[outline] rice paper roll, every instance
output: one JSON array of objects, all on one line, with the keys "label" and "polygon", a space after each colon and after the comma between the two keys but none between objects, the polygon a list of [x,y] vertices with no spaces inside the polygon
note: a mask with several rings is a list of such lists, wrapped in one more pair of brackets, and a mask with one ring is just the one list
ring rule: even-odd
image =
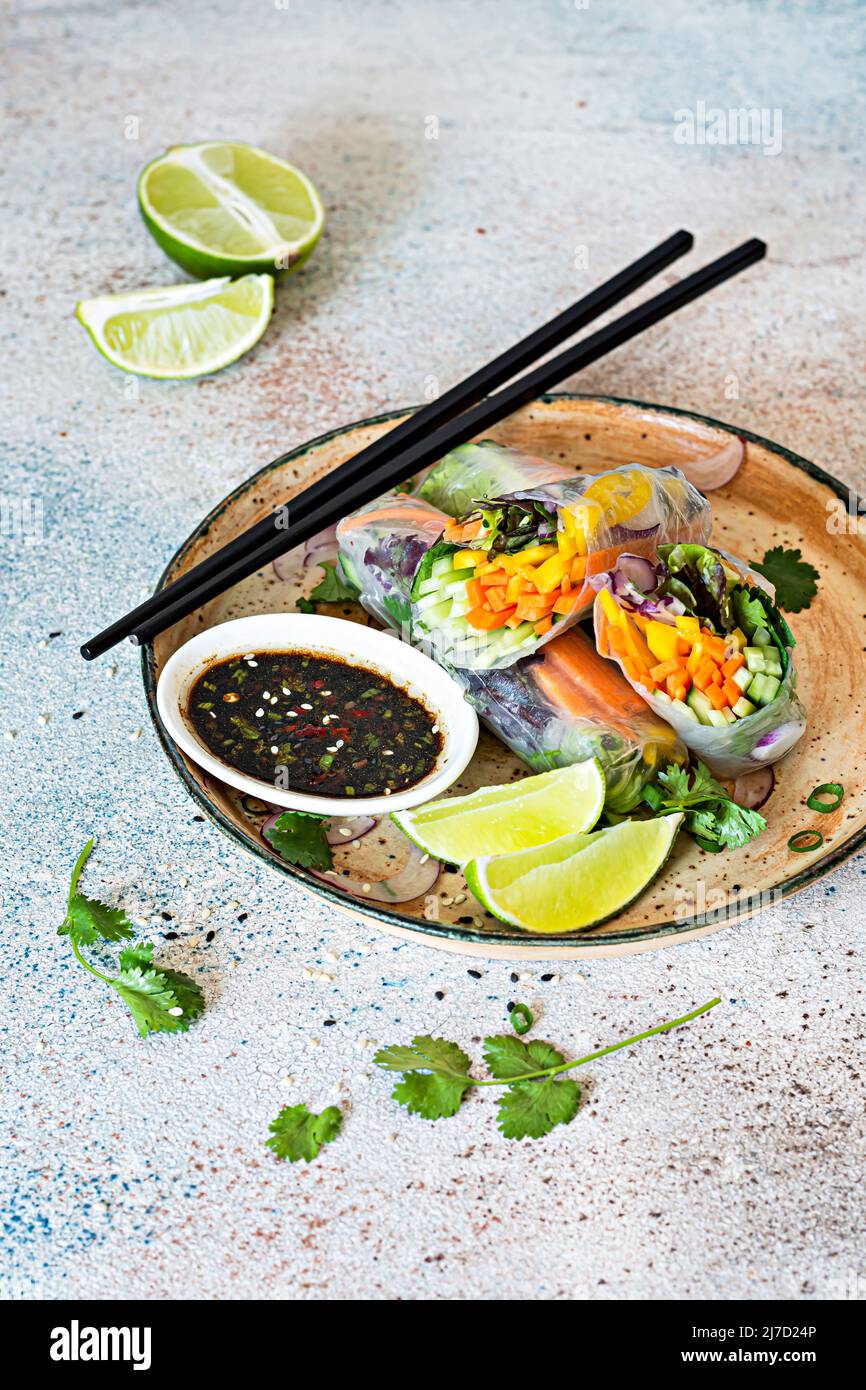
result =
[{"label": "rice paper roll", "polygon": [[452,517],[469,513],[481,500],[510,493],[515,490],[575,478],[574,470],[490,441],[461,445],[450,452],[430,470],[417,490],[419,496]]},{"label": "rice paper roll", "polygon": [[581,628],[572,629],[540,651],[504,669],[489,671],[457,670],[445,664],[412,627],[410,598],[415,568],[438,536],[446,518],[423,500],[399,495],[384,498],[340,522],[337,531],[341,571],[369,613],[428,651],[457,681],[485,724],[529,767],[540,772],[598,757],[606,779],[606,808],[621,815],[638,807],[646,786],[669,761],[685,762],[685,749],[668,724],[653,713],[617,672],[597,654],[592,641]]},{"label": "rice paper roll", "polygon": [[629,465],[596,476],[578,475],[496,496],[447,523],[440,541],[428,550],[418,570],[412,591],[413,623],[449,665],[468,670],[499,669],[538,649],[590,613],[595,595],[592,578],[610,569],[623,551],[654,555],[660,542],[706,542],[712,524],[709,503],[677,469]]},{"label": "rice paper roll", "polygon": [[654,564],[639,556],[623,555],[610,573],[602,577],[594,609],[596,641],[600,654],[616,662],[634,691],[673,727],[685,745],[719,776],[733,779],[778,760],[798,742],[806,728],[807,714],[797,694],[797,676],[793,659],[795,638],[774,601],[773,585],[742,561],[705,545],[662,545]]}]

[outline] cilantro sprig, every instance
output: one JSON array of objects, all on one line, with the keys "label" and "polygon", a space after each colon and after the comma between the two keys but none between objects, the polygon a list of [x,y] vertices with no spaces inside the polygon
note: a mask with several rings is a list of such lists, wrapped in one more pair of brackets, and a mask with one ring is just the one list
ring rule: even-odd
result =
[{"label": "cilantro sprig", "polygon": [[131,940],[135,931],[122,908],[109,906],[78,891],[79,880],[95,843],[91,837],[78,856],[73,870],[68,894],[66,914],[57,934],[68,937],[76,959],[89,973],[116,991],[127,1006],[142,1038],[151,1032],[183,1033],[204,1008],[202,992],[194,980],[181,973],[164,967],[158,968],[153,961],[153,945],[149,942],[139,942],[124,946],[119,955],[119,973],[112,977],[96,969],[82,954],[82,949],[101,942],[114,943]]},{"label": "cilantro sprig", "polygon": [[577,1082],[560,1076],[565,1072],[685,1024],[720,1004],[718,996],[683,1016],[578,1058],[567,1060],[551,1043],[537,1040],[527,1042],[512,1034],[486,1037],[483,1057],[491,1076],[479,1079],[470,1075],[471,1059],[456,1043],[427,1035],[416,1036],[411,1044],[386,1046],[375,1054],[374,1061],[381,1069],[402,1074],[391,1095],[412,1113],[434,1121],[455,1115],[471,1088],[505,1087],[498,1101],[497,1126],[505,1137],[510,1139],[539,1138],[560,1124],[568,1124],[577,1113],[581,1091]]},{"label": "cilantro sprig", "polygon": [[700,760],[696,760],[691,777],[686,769],[673,765],[659,772],[658,786],[646,787],[643,798],[660,816],[679,811],[684,812],[684,828],[694,836],[701,847],[711,852],[739,848],[766,829],[766,819],[757,812],[738,805],[713,777],[709,770]]},{"label": "cilantro sprig", "polygon": [[774,585],[777,605],[788,612],[797,613],[809,607],[817,592],[818,571],[809,563],[802,559],[800,548],[788,548],[777,546],[767,551],[762,562],[753,564],[753,568],[759,572]]},{"label": "cilantro sprig", "polygon": [[325,562],[320,566],[324,572],[323,577],[311,592],[310,598],[299,598],[296,606],[305,613],[316,613],[318,602],[339,603],[357,599],[357,591],[347,584],[334,564]]}]

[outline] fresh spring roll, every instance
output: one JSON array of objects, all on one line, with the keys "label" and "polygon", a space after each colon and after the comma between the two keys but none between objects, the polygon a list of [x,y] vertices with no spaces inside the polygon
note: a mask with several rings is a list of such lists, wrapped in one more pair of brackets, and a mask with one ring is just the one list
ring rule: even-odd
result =
[{"label": "fresh spring roll", "polygon": [[483,499],[501,496],[518,490],[574,478],[574,470],[489,441],[461,445],[450,452],[430,470],[417,490],[419,496],[451,517],[467,514]]},{"label": "fresh spring roll", "polygon": [[610,569],[622,551],[653,555],[659,542],[706,541],[711,525],[710,505],[676,468],[653,469],[633,464],[596,476],[576,475],[491,498],[467,514],[449,520],[439,541],[427,551],[412,588],[413,623],[448,665],[470,670],[499,669],[532,652],[590,613],[595,594],[591,578]]},{"label": "fresh spring roll", "polygon": [[806,728],[806,712],[796,693],[797,678],[791,653],[796,640],[774,601],[772,586],[743,562],[702,544],[660,545],[656,564],[631,554],[621,556],[613,572],[603,577],[593,610],[598,651],[616,662],[634,689],[671,724],[687,747],[721,777],[736,778],[780,758],[796,744]]},{"label": "fresh spring roll", "polygon": [[[539,772],[598,757],[606,779],[606,808],[623,815],[640,803],[644,788],[667,762],[685,760],[685,750],[673,731],[597,653],[583,630],[574,628],[543,649],[503,670],[460,672],[440,661],[458,682],[484,722],[519,758]],[[424,554],[439,536],[445,517],[421,499],[398,494],[371,504],[340,522],[337,532],[341,570],[367,610],[406,639],[413,638],[410,595],[415,574]]]}]

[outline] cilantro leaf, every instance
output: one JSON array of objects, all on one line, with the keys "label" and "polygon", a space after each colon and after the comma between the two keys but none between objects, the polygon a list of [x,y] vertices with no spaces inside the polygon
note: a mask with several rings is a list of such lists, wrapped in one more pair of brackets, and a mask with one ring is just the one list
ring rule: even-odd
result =
[{"label": "cilantro leaf", "polygon": [[[181,1032],[187,1030],[191,1021],[203,1009],[203,999],[199,987],[190,979],[173,971],[161,971],[154,968],[145,969],[140,965],[130,965],[115,978],[107,982],[122,996],[143,1038],[150,1032]],[[183,1011],[177,1014],[171,1013],[175,1008]]]},{"label": "cilantro leaf", "polygon": [[135,942],[121,951],[119,957],[120,970],[124,971],[138,967],[146,969],[152,965],[153,947],[152,942]]},{"label": "cilantro leaf", "polygon": [[753,568],[759,572],[774,585],[776,593],[776,603],[788,612],[796,613],[809,607],[817,592],[818,571],[809,563],[803,560],[799,548],[787,548],[776,546],[766,552],[762,562],[753,564]]},{"label": "cilantro leaf", "polygon": [[484,1059],[492,1075],[503,1080],[524,1076],[528,1073],[556,1066],[564,1062],[564,1057],[551,1044],[538,1040],[523,1042],[520,1037],[511,1035],[498,1035],[485,1038]]},{"label": "cilantro leaf", "polygon": [[556,1125],[569,1123],[577,1112],[580,1096],[580,1087],[576,1081],[549,1078],[542,1081],[525,1081],[512,1083],[498,1101],[498,1127],[505,1137],[515,1139],[538,1138],[550,1132]]},{"label": "cilantro leaf", "polygon": [[285,811],[276,822],[264,831],[265,837],[282,859],[304,868],[314,868],[324,871],[333,867],[333,855],[325,833],[325,818],[311,813],[296,811]]},{"label": "cilantro leaf", "polygon": [[471,1060],[455,1043],[426,1035],[421,1035],[414,1038],[411,1046],[397,1045],[379,1049],[372,1060],[379,1066],[387,1070],[406,1072],[423,1069],[442,1077],[459,1080],[468,1076]]},{"label": "cilantro leaf", "polygon": [[317,613],[317,605],[315,601],[306,597],[302,596],[296,600],[296,607],[298,611],[308,614],[313,614]]},{"label": "cilantro leaf", "polygon": [[739,806],[698,759],[691,775],[683,768],[673,765],[660,771],[658,778],[663,794],[657,805],[658,791],[654,788],[651,803],[658,814],[668,814],[674,811],[684,811],[685,827],[690,834],[718,848],[738,849],[766,829],[766,820],[759,812]]},{"label": "cilantro leaf", "polygon": [[311,592],[311,598],[318,601],[331,602],[343,602],[356,599],[357,595],[356,591],[345,582],[335,565],[328,563],[323,563],[321,567],[325,573],[322,579]]},{"label": "cilantro leaf", "polygon": [[409,1071],[404,1074],[392,1092],[392,1097],[410,1111],[430,1120],[449,1117],[457,1113],[464,1097],[471,1084],[468,1077],[462,1080],[427,1072]]},{"label": "cilantro leaf", "polygon": [[324,1144],[332,1141],[339,1132],[342,1122],[342,1113],[336,1106],[329,1106],[318,1114],[310,1112],[305,1104],[283,1108],[269,1126],[271,1136],[265,1142],[279,1158],[294,1162],[302,1159],[308,1163],[315,1158]]},{"label": "cilantro leaf", "polygon": [[116,941],[130,938],[133,934],[133,928],[122,908],[110,906],[77,892],[69,900],[67,918],[58,930],[58,934],[72,936],[79,945],[90,945],[98,939]]}]

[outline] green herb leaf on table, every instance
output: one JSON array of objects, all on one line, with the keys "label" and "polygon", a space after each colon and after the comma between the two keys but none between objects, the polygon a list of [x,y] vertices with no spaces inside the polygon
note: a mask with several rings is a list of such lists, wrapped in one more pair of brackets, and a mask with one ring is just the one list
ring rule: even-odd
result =
[{"label": "green herb leaf on table", "polygon": [[298,611],[307,614],[313,614],[317,613],[317,605],[315,601],[306,597],[302,596],[296,600],[296,607]]},{"label": "green herb leaf on table", "polygon": [[177,972],[146,969],[134,964],[123,971],[110,982],[126,1003],[142,1037],[151,1032],[186,1032],[190,1022],[203,1010],[203,998],[200,990],[193,981]]},{"label": "green herb leaf on table", "polygon": [[305,1104],[283,1108],[269,1126],[270,1136],[265,1142],[279,1158],[294,1162],[301,1160],[309,1162],[315,1158],[324,1144],[332,1141],[338,1135],[342,1122],[342,1114],[336,1106],[330,1106],[318,1114],[310,1112]]},{"label": "green herb leaf on table", "polygon": [[498,1086],[507,1088],[498,1103],[498,1126],[507,1139],[539,1138],[557,1125],[569,1123],[577,1112],[581,1091],[576,1081],[557,1079],[559,1074],[678,1027],[709,1011],[721,1002],[717,997],[686,1015],[568,1062],[551,1044],[542,1041],[524,1042],[520,1037],[499,1034],[485,1039],[485,1058],[492,1077],[481,1079],[469,1076],[470,1059],[455,1043],[425,1035],[416,1037],[410,1045],[392,1045],[377,1051],[373,1061],[384,1070],[404,1072],[391,1096],[410,1111],[432,1121],[456,1114],[468,1089]]},{"label": "green herb leaf on table", "polygon": [[459,1046],[447,1040],[426,1035],[421,1035],[414,1038],[411,1046],[392,1046],[381,1049],[374,1056],[374,1062],[384,1069],[395,1071],[427,1070],[441,1076],[459,1079],[468,1075],[471,1060]]},{"label": "green herb leaf on table", "polygon": [[660,815],[682,810],[685,815],[684,827],[691,834],[722,848],[738,849],[766,829],[766,820],[759,812],[739,806],[713,777],[708,768],[698,760],[691,775],[683,768],[673,765],[661,771],[658,778],[659,787],[654,789],[649,802]]},{"label": "green herb leaf on table", "polygon": [[472,1083],[468,1075],[471,1059],[457,1045],[444,1039],[421,1035],[413,1039],[411,1046],[394,1046],[381,1049],[375,1054],[374,1062],[385,1070],[403,1072],[402,1076],[392,1092],[392,1097],[412,1112],[431,1120],[453,1116],[458,1111],[465,1094]]},{"label": "green herb leaf on table", "polygon": [[133,934],[133,929],[122,909],[109,906],[76,891],[79,879],[94,843],[91,838],[84,847],[74,867],[67,902],[67,914],[57,933],[69,937],[77,961],[91,974],[115,990],[127,1005],[142,1037],[151,1032],[185,1032],[191,1021],[201,1013],[204,1005],[201,989],[192,979],[177,971],[157,968],[153,963],[153,945],[149,942],[139,942],[126,945],[119,954],[119,975],[112,977],[99,971],[83,957],[81,948],[97,941],[129,941]]},{"label": "green herb leaf on table", "polygon": [[505,1137],[519,1140],[527,1137],[538,1138],[550,1132],[556,1125],[569,1123],[577,1113],[581,1089],[576,1081],[547,1079],[514,1082],[499,1099],[497,1125]]},{"label": "green herb leaf on table", "polygon": [[325,871],[333,867],[333,854],[325,833],[326,818],[311,813],[296,811],[285,811],[276,822],[264,831],[265,837],[282,859],[297,866]]},{"label": "green herb leaf on table", "polygon": [[471,1084],[469,1078],[455,1079],[435,1073],[410,1071],[403,1075],[392,1091],[392,1097],[410,1111],[430,1120],[450,1117],[457,1113],[464,1097]]},{"label": "green herb leaf on table", "polygon": [[80,893],[75,893],[69,900],[67,918],[58,930],[58,934],[73,936],[80,945],[89,945],[100,939],[112,942],[131,938],[134,931],[125,912],[119,907],[112,908],[95,899],[90,898]]},{"label": "green herb leaf on table", "polygon": [[346,583],[334,565],[329,563],[325,563],[321,566],[325,575],[311,592],[311,598],[316,601],[338,603],[356,599],[357,592]]},{"label": "green herb leaf on table", "polygon": [[776,602],[779,607],[789,612],[796,613],[808,608],[817,592],[818,571],[809,563],[802,559],[800,548],[787,548],[776,546],[766,552],[762,562],[753,564],[753,568],[759,572],[774,585],[776,592]]},{"label": "green herb leaf on table", "polygon": [[565,1058],[551,1044],[537,1040],[526,1043],[520,1037],[509,1035],[498,1035],[485,1038],[484,1059],[492,1075],[498,1078],[507,1079],[524,1076],[529,1072],[537,1071],[561,1064]]}]

